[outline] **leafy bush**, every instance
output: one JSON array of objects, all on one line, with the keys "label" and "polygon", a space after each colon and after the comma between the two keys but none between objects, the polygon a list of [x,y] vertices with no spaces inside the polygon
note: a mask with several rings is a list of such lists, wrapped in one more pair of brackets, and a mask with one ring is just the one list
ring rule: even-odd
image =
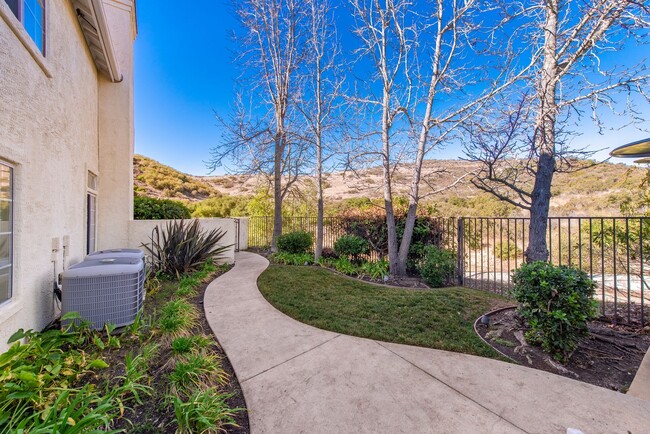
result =
[{"label": "leafy bush", "polygon": [[371,278],[375,280],[383,280],[385,276],[388,276],[389,272],[389,262],[385,260],[380,260],[375,262],[373,261],[366,261],[362,263],[360,269],[360,273]]},{"label": "leafy bush", "polygon": [[311,254],[307,253],[292,253],[280,252],[275,254],[271,257],[273,261],[279,264],[290,265],[308,265],[313,264],[314,258]]},{"label": "leafy bush", "polygon": [[332,266],[339,272],[348,275],[358,275],[358,267],[354,264],[346,257],[342,257],[332,261]]},{"label": "leafy bush", "polygon": [[580,339],[588,334],[587,322],[596,315],[596,303],[593,299],[595,284],[584,271],[564,266],[557,266],[541,261],[523,265],[513,273],[514,296],[519,303],[519,312],[527,322],[530,329],[526,334],[526,339],[532,344],[541,345],[544,350],[560,361],[566,362],[577,346]]},{"label": "leafy bush", "polygon": [[442,287],[448,284],[453,280],[456,267],[456,256],[453,252],[439,248],[435,246],[426,246],[424,253],[424,257],[420,262],[418,268],[422,279],[430,286],[434,288]]},{"label": "leafy bush", "polygon": [[311,234],[306,232],[298,231],[281,235],[277,241],[277,245],[280,252],[292,253],[293,254],[305,253],[310,249],[313,243],[313,239]]},{"label": "leafy bush", "polygon": [[[108,367],[107,362],[93,354],[93,348],[103,349],[104,345],[100,333],[91,331],[88,322],[81,321],[81,326],[71,322],[64,330],[54,329],[39,332],[19,330],[11,336],[8,342],[11,346],[8,351],[0,355],[0,432],[62,433],[67,432],[102,432],[110,429],[111,423],[121,417],[124,406],[140,400],[140,395],[149,395],[151,390],[128,372],[109,387],[89,382],[87,377],[100,378],[99,371]],[[78,320],[79,316],[73,312],[61,317],[64,322]]]},{"label": "leafy bush", "polygon": [[220,195],[222,196],[213,197],[190,205],[190,210],[193,218],[206,217],[239,217],[248,215],[247,206],[251,199],[251,196],[236,196]]},{"label": "leafy bush", "polygon": [[194,270],[211,260],[220,258],[232,245],[223,246],[219,244],[226,233],[220,229],[214,229],[208,232],[201,229],[198,220],[188,222],[184,220],[174,220],[166,224],[165,230],[161,231],[159,226],[155,227],[153,233],[149,238],[152,243],[143,245],[152,258],[152,267],[156,270],[171,275],[177,275]]},{"label": "leafy bush", "polygon": [[173,398],[174,411],[178,428],[176,432],[182,434],[187,433],[226,432],[226,426],[238,427],[234,417],[237,412],[243,410],[238,408],[234,409],[230,408],[227,401],[232,395],[220,393],[217,387],[210,388],[196,391],[186,400],[176,397]]},{"label": "leafy bush", "polygon": [[[374,252],[379,257],[386,257],[388,253],[388,242],[385,215],[377,213],[371,210],[365,210],[350,214],[342,214],[339,220],[340,229],[347,234],[358,236],[368,243],[370,251]],[[415,271],[417,263],[423,258],[425,247],[431,245],[441,245],[444,239],[444,220],[420,215],[416,220],[410,248],[409,250],[408,265],[411,270]],[[406,220],[404,215],[396,215],[396,222],[397,235],[400,240],[403,234]]]},{"label": "leafy bush", "polygon": [[343,256],[357,260],[362,255],[369,253],[369,243],[364,239],[355,235],[344,235],[338,238],[334,244],[334,250],[337,255]]},{"label": "leafy bush", "polygon": [[158,328],[164,334],[168,334],[175,337],[186,335],[198,324],[198,320],[199,314],[194,306],[182,299],[179,299],[170,301],[162,308],[160,316],[158,320]]},{"label": "leafy bush", "polygon": [[159,199],[136,195],[134,198],[134,219],[139,220],[179,219],[190,218],[190,210],[181,202],[168,199]]},{"label": "leafy bush", "polygon": [[339,257],[334,250],[334,249],[328,247],[324,247],[322,250],[321,254],[321,258],[332,259],[336,259]]}]

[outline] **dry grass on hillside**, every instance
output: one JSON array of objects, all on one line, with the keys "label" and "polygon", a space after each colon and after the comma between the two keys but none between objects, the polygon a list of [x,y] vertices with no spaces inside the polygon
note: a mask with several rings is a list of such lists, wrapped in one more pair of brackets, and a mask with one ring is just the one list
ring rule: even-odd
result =
[{"label": "dry grass on hillside", "polygon": [[[604,163],[588,169],[570,174],[560,173],[555,176],[552,193],[551,216],[575,215],[619,215],[618,204],[640,185],[646,169],[630,167],[622,164]],[[253,194],[261,187],[266,186],[266,178],[259,176],[227,175],[223,176],[202,177],[184,174],[146,157],[136,156],[134,160],[135,191],[147,196],[173,198],[193,202],[220,195],[240,196]],[[443,215],[479,215],[494,214],[498,202],[491,196],[476,189],[470,182],[469,175],[451,189],[444,189],[467,173],[479,169],[476,163],[459,160],[431,160],[425,162],[423,193],[426,197],[425,202],[433,206]],[[364,197],[373,199],[382,197],[382,168],[371,168],[355,172],[335,172],[327,175],[325,182],[325,197],[330,204],[348,199]],[[395,195],[406,196],[410,185],[409,165],[397,168],[394,177],[396,182]],[[314,181],[309,177],[303,177],[297,185],[301,192],[306,197],[314,196]],[[440,189],[445,190],[436,194],[431,193]]]}]

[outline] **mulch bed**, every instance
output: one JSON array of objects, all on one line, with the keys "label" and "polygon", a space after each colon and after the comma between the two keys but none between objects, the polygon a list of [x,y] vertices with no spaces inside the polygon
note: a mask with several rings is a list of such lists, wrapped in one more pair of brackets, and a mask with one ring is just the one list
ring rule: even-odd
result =
[{"label": "mulch bed", "polygon": [[593,321],[588,324],[589,336],[581,341],[578,347],[569,360],[567,364],[563,365],[553,359],[538,347],[530,346],[525,342],[524,335],[526,328],[525,323],[514,307],[490,315],[490,326],[477,324],[477,330],[480,336],[496,349],[522,365],[542,370],[613,390],[625,393],[630,385],[650,344],[650,327],[642,328],[616,324],[606,319]]},{"label": "mulch bed", "polygon": [[[151,397],[143,397],[143,404],[126,411],[125,418],[119,421],[114,428],[123,429],[133,433],[175,433],[176,424],[173,409],[164,403],[162,394],[155,394]],[[236,414],[235,419],[239,427],[227,427],[225,432],[235,434],[250,434],[250,429],[245,399],[240,385],[231,364],[221,346],[217,343],[211,350],[221,359],[222,367],[228,375],[230,379],[229,383],[222,387],[226,393],[234,395],[226,401],[230,408],[240,408],[244,409]],[[108,351],[102,355],[108,365],[122,368],[122,372],[111,372],[110,375],[123,375],[123,367],[121,363],[129,352],[136,354],[139,352],[139,343],[135,341],[123,341],[119,351]],[[154,372],[150,386],[155,390],[165,390],[169,387],[166,381],[166,365],[171,356],[171,349],[161,350],[158,359],[158,366],[150,366],[150,372]],[[200,313],[199,326],[193,333],[198,334],[214,335],[206,319],[203,304],[203,297],[209,281],[198,288],[196,296],[187,299],[197,307]],[[161,308],[169,299],[155,294],[145,300],[145,315],[149,315]],[[217,273],[211,280],[218,277]]]}]

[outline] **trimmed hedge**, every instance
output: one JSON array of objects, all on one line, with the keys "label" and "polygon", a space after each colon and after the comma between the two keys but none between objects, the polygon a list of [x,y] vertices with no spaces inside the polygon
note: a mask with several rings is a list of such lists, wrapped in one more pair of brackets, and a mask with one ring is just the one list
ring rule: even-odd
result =
[{"label": "trimmed hedge", "polygon": [[179,219],[191,218],[190,210],[181,202],[167,199],[159,199],[136,195],[134,198],[134,219],[139,220]]},{"label": "trimmed hedge", "polygon": [[298,231],[281,235],[277,241],[278,251],[294,254],[305,253],[311,249],[313,242],[312,234],[306,232]]},{"label": "trimmed hedge", "polygon": [[588,334],[587,322],[596,315],[596,302],[593,298],[595,290],[595,284],[584,271],[566,266],[556,266],[540,260],[529,264],[524,264],[513,273],[514,296],[519,303],[519,312],[528,323],[529,329],[525,336],[528,342],[541,347],[559,361],[566,362],[577,347],[579,340]]},{"label": "trimmed hedge", "polygon": [[428,246],[424,248],[424,258],[420,261],[418,269],[423,280],[430,286],[434,288],[439,288],[448,285],[453,281],[456,268],[456,254],[448,250],[442,249],[436,246]]},{"label": "trimmed hedge", "polygon": [[364,239],[355,235],[344,235],[338,238],[334,244],[334,251],[339,256],[343,256],[357,260],[362,254],[368,254],[370,250],[368,242]]}]

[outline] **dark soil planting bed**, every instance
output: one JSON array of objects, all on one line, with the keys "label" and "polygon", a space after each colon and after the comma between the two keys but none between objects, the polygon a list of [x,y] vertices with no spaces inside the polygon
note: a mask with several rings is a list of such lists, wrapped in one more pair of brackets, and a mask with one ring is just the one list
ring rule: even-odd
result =
[{"label": "dark soil planting bed", "polygon": [[148,279],[144,310],[133,325],[118,329],[107,327],[102,331],[91,331],[87,324],[60,329],[58,324],[43,332],[17,331],[12,338],[12,348],[0,357],[0,432],[96,432],[175,433],[212,432],[249,433],[249,426],[244,397],[232,367],[209,327],[203,310],[203,295],[209,282],[230,267],[205,264],[198,271],[170,280]]},{"label": "dark soil planting bed", "polygon": [[524,338],[525,324],[514,308],[490,314],[489,326],[477,323],[476,329],[480,336],[496,349],[508,357],[523,365],[542,370],[613,390],[626,392],[632,381],[650,344],[650,336],[646,330],[618,325],[603,321],[593,321],[589,323],[589,336],[581,341],[578,347],[565,365],[558,363],[539,348],[527,344]]},{"label": "dark soil planting bed", "polygon": [[[152,381],[153,395],[141,405],[133,407],[117,425],[118,428],[123,428],[130,433],[176,433],[178,428],[175,419],[174,408],[166,403],[166,393],[170,387],[168,379],[173,365],[174,353],[170,345],[161,345],[161,350],[157,359],[148,369],[152,374]],[[203,301],[205,290],[211,281],[228,270],[228,266],[220,266],[218,270],[191,292],[184,297],[199,313],[196,324],[188,334],[190,336],[209,336],[215,341],[209,347],[210,353],[214,354],[219,363],[219,370],[225,373],[225,382],[219,386],[219,392],[228,396],[224,403],[231,409],[241,409],[234,413],[234,419],[237,426],[223,426],[223,432],[235,434],[246,434],[250,432],[245,400],[236,375],[225,353],[220,346],[205,317],[203,306]],[[179,287],[178,281],[162,282],[161,290],[149,297],[145,303],[145,317],[157,318],[167,302],[175,298]],[[121,352],[138,351],[134,346],[127,346]],[[169,339],[163,337],[159,340],[164,344]],[[119,361],[118,354],[115,362]],[[107,372],[108,376],[114,373]]]}]

